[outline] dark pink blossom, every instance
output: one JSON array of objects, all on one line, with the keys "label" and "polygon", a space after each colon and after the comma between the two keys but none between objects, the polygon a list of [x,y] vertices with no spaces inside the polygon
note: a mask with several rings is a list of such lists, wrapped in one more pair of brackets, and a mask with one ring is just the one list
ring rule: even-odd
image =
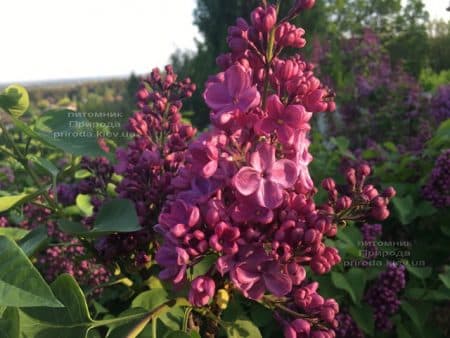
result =
[{"label": "dark pink blossom", "polygon": [[209,277],[203,276],[199,276],[192,281],[191,287],[189,293],[189,302],[197,307],[201,307],[207,305],[214,295],[215,291],[215,283],[213,279]]},{"label": "dark pink blossom", "polygon": [[248,248],[247,251],[238,263],[231,269],[230,276],[233,282],[242,292],[247,297],[253,299],[260,299],[268,289],[273,294],[280,297],[285,295],[291,291],[292,287],[292,282],[288,275],[284,273],[279,263],[278,263],[268,256],[262,248]]},{"label": "dark pink blossom", "polygon": [[295,131],[308,131],[310,128],[309,121],[312,115],[312,113],[306,111],[304,107],[300,105],[291,105],[285,106],[277,95],[271,95],[267,100],[267,109],[268,117],[262,120],[259,126],[260,130],[268,134],[275,132],[279,138],[281,143],[292,143]]},{"label": "dark pink blossom", "polygon": [[250,163],[251,167],[247,166],[241,168],[233,179],[233,183],[238,192],[244,196],[248,196],[254,194],[259,205],[272,209],[276,208],[282,203],[283,197],[283,190],[293,186],[297,178],[297,168],[294,162],[290,160],[284,159],[276,161],[275,154],[275,148],[269,144],[265,143],[258,146],[257,151],[251,154],[250,159]]},{"label": "dark pink blossom", "polygon": [[213,249],[220,252],[224,252],[226,254],[235,254],[238,250],[237,241],[240,235],[239,228],[231,226],[224,222],[219,222],[215,227],[214,231],[214,235],[211,236],[210,240],[210,244]]},{"label": "dark pink blossom", "polygon": [[250,76],[243,66],[239,64],[235,64],[227,69],[223,74],[219,74],[219,78],[223,78],[223,81],[218,80],[214,82],[209,82],[204,93],[204,99],[207,104],[215,113],[217,120],[221,123],[227,123],[235,112],[246,112],[252,108],[256,107],[260,101],[260,95],[256,87],[252,85]]}]

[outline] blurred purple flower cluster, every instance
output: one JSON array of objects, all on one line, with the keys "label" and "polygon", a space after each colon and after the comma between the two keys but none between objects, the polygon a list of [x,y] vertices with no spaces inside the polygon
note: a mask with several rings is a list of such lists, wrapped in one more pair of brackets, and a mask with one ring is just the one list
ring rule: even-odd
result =
[{"label": "blurred purple flower cluster", "polygon": [[399,309],[400,304],[399,295],[405,288],[406,280],[406,270],[404,265],[393,263],[389,263],[385,271],[381,273],[375,282],[367,291],[364,297],[366,302],[372,307],[374,311],[375,323],[376,329],[382,331],[388,331],[393,328],[393,324],[391,318]]},{"label": "blurred purple flower cluster", "polygon": [[438,124],[450,118],[450,85],[441,85],[437,90],[431,101],[431,112],[435,119]]},{"label": "blurred purple flower cluster", "polygon": [[336,338],[364,338],[365,336],[363,332],[359,328],[349,313],[343,310],[336,317],[339,324],[336,330]]},{"label": "blurred purple flower cluster", "polygon": [[440,208],[446,208],[450,207],[450,149],[448,149],[443,151],[436,161],[432,170],[429,178],[427,183],[422,189],[422,193],[424,198],[432,202],[435,207]]}]

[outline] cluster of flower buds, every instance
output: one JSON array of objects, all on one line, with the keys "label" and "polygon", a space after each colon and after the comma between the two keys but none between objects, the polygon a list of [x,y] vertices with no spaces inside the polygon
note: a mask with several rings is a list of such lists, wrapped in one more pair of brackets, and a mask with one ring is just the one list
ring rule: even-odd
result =
[{"label": "cluster of flower buds", "polygon": [[190,140],[195,136],[196,130],[189,125],[182,122],[181,111],[182,105],[181,100],[191,96],[196,86],[188,79],[179,82],[171,66],[166,66],[164,75],[158,69],[154,69],[148,77],[142,81],[137,93],[138,106],[139,110],[129,119],[128,130],[136,135],[127,147],[117,150],[117,158],[118,162],[114,169],[116,174],[121,175],[122,179],[116,189],[119,197],[128,199],[134,202],[140,223],[143,228],[140,232],[125,234],[115,234],[99,240],[95,246],[98,252],[107,262],[119,256],[128,257],[126,265],[136,268],[143,268],[150,260],[149,245],[154,239],[153,232],[151,226],[155,224],[163,203],[171,188],[171,182],[180,168],[184,166],[186,149]]},{"label": "cluster of flower buds", "polygon": [[438,124],[450,118],[450,85],[448,84],[446,85],[441,85],[436,91],[436,92],[432,98],[431,103],[431,113]]},{"label": "cluster of flower buds", "polygon": [[371,173],[370,165],[362,164],[355,168],[351,167],[346,170],[345,175],[347,185],[343,187],[338,187],[333,179],[329,178],[325,179],[322,183],[322,187],[328,191],[328,202],[324,208],[325,211],[330,213],[339,221],[364,221],[367,217],[377,221],[382,221],[389,217],[388,203],[395,196],[396,192],[393,187],[388,187],[381,194],[372,184],[366,184],[366,179]]},{"label": "cluster of flower buds", "polygon": [[450,205],[450,150],[447,149],[438,157],[431,172],[427,183],[422,189],[422,194],[427,200],[431,201],[434,206],[438,208],[448,208]]},{"label": "cluster of flower buds", "polygon": [[365,335],[357,325],[354,320],[348,312],[344,310],[339,313],[336,317],[339,324],[336,333],[336,338],[365,338]]},{"label": "cluster of flower buds", "polygon": [[[179,286],[188,279],[188,270],[208,256],[218,257],[211,269],[191,282],[189,298],[193,306],[207,306],[216,296],[216,290],[228,283],[245,297],[256,300],[275,308],[285,330],[286,337],[335,337],[336,318],[338,304],[332,299],[324,299],[317,293],[319,284],[308,282],[305,267],[309,267],[314,274],[328,273],[341,259],[336,248],[325,246],[324,239],[336,235],[339,222],[348,219],[363,219],[370,214],[378,219],[387,217],[387,202],[395,193],[389,189],[380,196],[373,186],[365,185],[365,179],[370,173],[370,166],[361,166],[348,173],[349,188],[345,196],[340,197],[333,180],[329,179],[323,185],[330,193],[330,200],[324,206],[316,206],[313,197],[317,190],[310,176],[308,166],[312,159],[309,149],[310,120],[315,112],[334,110],[333,94],[314,76],[313,67],[297,55],[282,59],[280,53],[286,46],[299,47],[304,45],[303,30],[290,24],[284,19],[277,21],[277,8],[271,5],[257,8],[251,13],[251,24],[241,18],[229,30],[228,43],[232,52],[221,56],[216,60],[223,71],[208,80],[204,94],[205,103],[211,108],[212,126],[189,145],[185,166],[178,170],[178,176],[171,181],[171,193],[155,228],[163,237],[163,242],[156,254],[156,260],[162,269],[160,276]],[[304,9],[312,5],[313,1],[301,1],[296,4]]]},{"label": "cluster of flower buds", "polygon": [[399,294],[404,290],[406,282],[406,270],[404,265],[393,263],[389,263],[385,271],[383,271],[375,282],[367,291],[364,297],[366,302],[373,308],[376,328],[381,331],[388,331],[393,328],[393,324],[391,318],[399,309],[400,305]]}]

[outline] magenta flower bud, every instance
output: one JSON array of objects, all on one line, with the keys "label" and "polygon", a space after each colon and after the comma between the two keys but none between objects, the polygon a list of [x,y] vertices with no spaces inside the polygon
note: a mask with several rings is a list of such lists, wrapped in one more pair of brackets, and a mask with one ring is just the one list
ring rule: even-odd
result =
[{"label": "magenta flower bud", "polygon": [[356,183],[356,172],[354,168],[350,168],[346,170],[345,176],[347,181],[350,186],[354,187]]},{"label": "magenta flower bud", "polygon": [[323,189],[325,189],[327,191],[331,191],[335,189],[336,185],[335,186],[335,181],[331,178],[327,178],[323,180],[321,186],[322,184]]},{"label": "magenta flower bud", "polygon": [[294,285],[299,285],[305,280],[306,276],[306,271],[303,266],[301,266],[294,262],[292,262],[286,265],[286,271],[290,278],[291,278],[293,286]]},{"label": "magenta flower bud", "polygon": [[332,333],[326,332],[328,331],[320,330],[315,330],[311,332],[310,337],[311,338],[334,338],[335,336],[334,331],[330,331],[334,333]]},{"label": "magenta flower bud", "polygon": [[137,96],[138,100],[143,101],[145,102],[149,97],[149,93],[147,89],[144,87],[140,89],[139,89],[137,93]]},{"label": "magenta flower bud", "polygon": [[363,194],[369,199],[367,200],[372,200],[379,195],[378,191],[374,187],[373,185],[367,185],[363,187]]},{"label": "magenta flower bud", "polygon": [[339,211],[342,210],[350,208],[352,204],[352,200],[350,197],[346,196],[343,196],[339,198],[336,204],[336,206]]},{"label": "magenta flower bud", "polygon": [[318,230],[314,229],[308,229],[305,234],[304,237],[304,241],[308,243],[312,243],[320,240],[321,238],[321,234]]},{"label": "magenta flower bud", "polygon": [[339,307],[335,300],[333,299],[327,299],[321,308],[320,313],[320,317],[326,322],[330,324],[334,322],[336,314],[339,312]]},{"label": "magenta flower bud", "polygon": [[215,293],[215,283],[213,279],[209,277],[204,276],[200,276],[192,281],[191,287],[188,298],[190,303],[197,307],[201,307],[207,305],[214,295]]},{"label": "magenta flower bud", "polygon": [[370,214],[375,220],[380,221],[382,221],[388,218],[390,214],[389,209],[388,211],[387,207],[373,207]]},{"label": "magenta flower bud", "polygon": [[290,325],[292,326],[297,334],[297,337],[305,337],[309,336],[310,331],[311,327],[311,324],[307,321],[303,319],[295,319],[297,320],[292,321]]},{"label": "magenta flower bud", "polygon": [[294,11],[297,12],[304,10],[311,9],[315,4],[315,0],[297,0],[294,6]]},{"label": "magenta flower bud", "polygon": [[357,169],[357,173],[359,177],[366,177],[370,175],[371,173],[371,169],[369,165],[365,164],[360,164]]},{"label": "magenta flower bud", "polygon": [[312,295],[311,296],[311,301],[308,307],[308,309],[315,309],[319,308],[323,305],[325,301],[323,297],[316,293]]},{"label": "magenta flower bud", "polygon": [[262,32],[266,33],[270,31],[276,23],[277,19],[277,13],[275,8],[272,4],[265,9],[261,7],[257,7],[251,14],[251,19],[252,23],[256,29]]},{"label": "magenta flower bud", "polygon": [[396,191],[393,187],[390,187],[386,188],[383,192],[383,196],[384,196],[389,199],[390,199],[396,196]]},{"label": "magenta flower bud", "polygon": [[304,287],[297,289],[294,293],[294,301],[296,305],[303,309],[304,309],[310,304],[311,300],[311,292],[305,287]]}]

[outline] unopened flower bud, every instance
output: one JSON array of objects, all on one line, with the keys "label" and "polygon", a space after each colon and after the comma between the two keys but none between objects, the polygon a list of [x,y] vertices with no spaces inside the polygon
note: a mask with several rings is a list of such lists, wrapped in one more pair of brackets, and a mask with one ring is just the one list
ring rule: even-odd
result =
[{"label": "unopened flower bud", "polygon": [[225,310],[228,306],[228,305],[230,298],[228,291],[224,289],[219,289],[217,292],[215,301],[216,301],[217,306],[222,310]]},{"label": "unopened flower bud", "polygon": [[327,178],[322,181],[322,187],[327,191],[331,191],[335,189],[336,185],[335,186],[335,181],[331,178]]}]

